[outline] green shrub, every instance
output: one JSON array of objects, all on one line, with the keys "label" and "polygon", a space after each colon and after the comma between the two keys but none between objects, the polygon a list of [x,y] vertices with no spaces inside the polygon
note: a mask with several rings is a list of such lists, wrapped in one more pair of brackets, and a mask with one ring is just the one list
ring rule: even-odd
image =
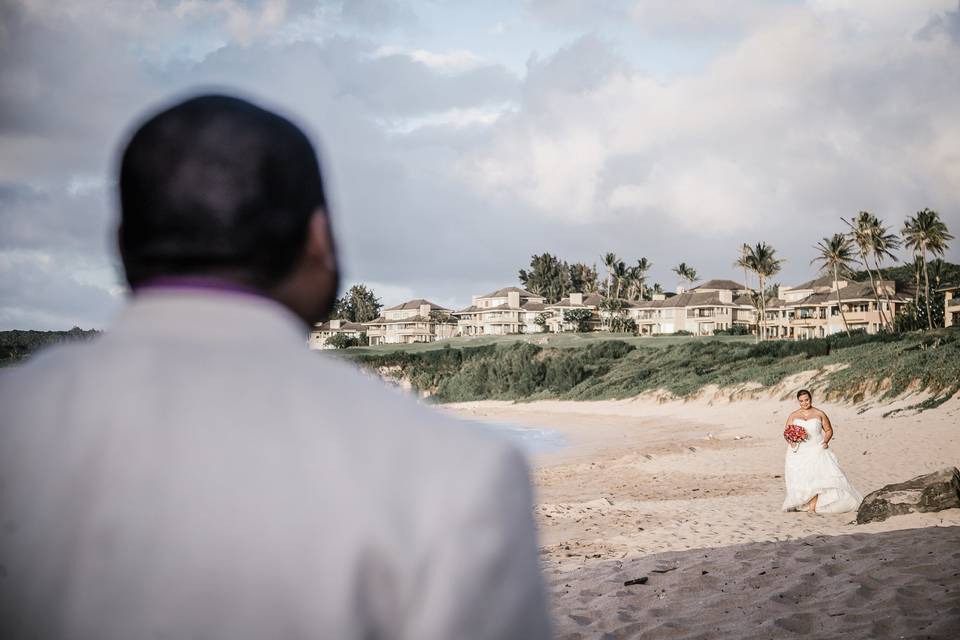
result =
[{"label": "green shrub", "polygon": [[617,359],[622,357],[634,350],[634,346],[620,340],[604,340],[589,345],[582,350],[582,356],[590,360],[599,359]]},{"label": "green shrub", "polygon": [[726,329],[715,330],[713,335],[732,335],[741,336],[750,335],[751,332],[748,326],[740,324],[735,324]]},{"label": "green shrub", "polygon": [[863,394],[885,380],[883,398],[898,395],[913,387],[925,390],[931,395],[916,408],[936,406],[960,391],[960,332],[941,330],[919,334],[866,336],[861,334],[800,341],[770,341],[757,344],[711,340],[693,340],[660,346],[636,347],[620,340],[598,340],[577,348],[546,348],[520,341],[503,345],[357,357],[364,366],[399,366],[416,390],[430,391],[439,402],[491,399],[523,400],[549,398],[580,400],[629,398],[646,391],[661,389],[685,398],[709,385],[725,387],[750,383],[770,387],[801,371],[818,371],[809,386],[832,400],[839,398],[862,399]]},{"label": "green shrub", "polygon": [[0,366],[15,363],[25,359],[34,353],[49,346],[63,342],[91,340],[101,333],[97,330],[84,330],[74,326],[70,331],[48,331],[20,330],[0,331]]},{"label": "green shrub", "polygon": [[589,309],[573,309],[564,312],[563,316],[564,322],[575,324],[577,332],[586,332],[590,330],[590,324],[593,319],[593,312]]}]

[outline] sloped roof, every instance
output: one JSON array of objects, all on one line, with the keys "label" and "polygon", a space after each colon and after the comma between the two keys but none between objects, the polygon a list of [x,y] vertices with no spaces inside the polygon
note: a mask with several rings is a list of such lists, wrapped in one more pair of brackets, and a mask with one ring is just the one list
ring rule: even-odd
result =
[{"label": "sloped roof", "polygon": [[811,280],[789,288],[793,290],[812,289],[823,287],[832,287],[833,283],[833,279],[831,275],[827,275],[822,277]]},{"label": "sloped roof", "polygon": [[[766,305],[768,309],[775,308],[811,306],[836,303],[836,290],[816,292],[790,303],[779,298],[775,298],[767,301]],[[847,285],[840,289],[840,296],[843,303],[858,301],[871,301],[875,300],[873,289],[869,282],[846,281]],[[880,293],[881,299],[888,299],[892,301],[905,301],[910,299],[911,293],[904,289],[897,290],[895,281],[882,281],[876,284],[893,285],[894,291],[893,295]],[[830,283],[832,287],[832,277]]]},{"label": "sloped roof", "polygon": [[418,310],[421,305],[430,305],[431,310],[446,311],[450,310],[425,299],[413,299],[398,305],[384,309],[384,311],[405,310],[411,310],[416,309]]},{"label": "sloped roof", "polygon": [[600,294],[596,293],[583,294],[583,304],[571,304],[569,296],[564,298],[555,303],[547,305],[549,307],[567,307],[576,308],[592,306],[597,308],[604,298]]},{"label": "sloped roof", "polygon": [[381,316],[372,321],[362,323],[367,326],[371,325],[388,324],[400,324],[422,322],[444,324],[451,323],[451,320],[440,320],[430,317],[426,317],[418,315],[400,319],[388,319],[383,316]]},{"label": "sloped roof", "polygon": [[748,288],[746,286],[731,280],[723,279],[713,279],[690,289],[690,291],[707,290],[729,290],[733,291],[738,290],[744,290]]},{"label": "sloped roof", "polygon": [[520,307],[512,307],[507,303],[485,308],[472,305],[466,308],[453,312],[453,315],[457,315],[469,313],[476,313],[498,311],[541,311],[546,310],[547,306],[543,303],[530,301],[521,302]]},{"label": "sloped roof", "polygon": [[490,298],[505,297],[512,292],[519,292],[522,297],[541,297],[526,290],[518,287],[506,287],[479,297],[482,298]]},{"label": "sloped roof", "polygon": [[339,329],[332,329],[330,320],[323,323],[315,325],[312,331],[362,331],[366,328],[363,324],[347,321],[341,321]]},{"label": "sloped roof", "polygon": [[675,308],[705,306],[737,306],[730,302],[723,302],[720,298],[720,293],[716,291],[704,292],[697,292],[691,291],[663,300],[656,300],[634,303],[634,306],[640,308]]}]

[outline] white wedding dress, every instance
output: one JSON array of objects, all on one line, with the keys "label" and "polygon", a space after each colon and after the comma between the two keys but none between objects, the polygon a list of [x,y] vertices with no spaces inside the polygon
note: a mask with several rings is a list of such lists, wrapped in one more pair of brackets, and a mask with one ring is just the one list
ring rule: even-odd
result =
[{"label": "white wedding dress", "polygon": [[823,438],[822,424],[819,418],[811,419],[794,419],[793,423],[802,426],[807,432],[807,440],[795,445],[788,445],[785,457],[785,481],[787,494],[782,507],[784,511],[790,511],[801,507],[809,502],[814,496],[818,496],[815,511],[819,513],[842,513],[856,510],[863,498],[852,485],[840,468],[837,458],[831,450],[822,448]]}]

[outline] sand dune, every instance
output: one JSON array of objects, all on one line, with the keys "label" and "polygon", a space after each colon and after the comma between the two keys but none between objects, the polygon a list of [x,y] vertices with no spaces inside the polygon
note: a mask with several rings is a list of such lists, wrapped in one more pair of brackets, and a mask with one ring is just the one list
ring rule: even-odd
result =
[{"label": "sand dune", "polygon": [[[692,401],[667,401],[654,397],[605,402],[465,403],[446,408],[469,418],[556,429],[565,434],[571,445],[559,452],[537,456],[533,461],[543,567],[553,593],[556,623],[560,637],[634,637],[642,633],[655,637],[787,637],[809,633],[817,637],[960,637],[960,509],[895,517],[879,523],[855,525],[853,513],[822,515],[782,512],[784,444],[780,436],[785,416],[797,406],[784,389],[781,396],[741,397],[711,390]],[[847,475],[862,493],[946,466],[960,466],[960,399],[956,398],[934,411],[883,418],[891,403],[836,405],[817,403],[832,417],[837,435],[831,445]],[[664,574],[649,573],[657,566],[681,560],[681,568]],[[650,577],[647,586],[622,587],[635,574]],[[924,605],[913,609],[910,603],[925,598]],[[656,595],[659,587],[671,595]]]}]

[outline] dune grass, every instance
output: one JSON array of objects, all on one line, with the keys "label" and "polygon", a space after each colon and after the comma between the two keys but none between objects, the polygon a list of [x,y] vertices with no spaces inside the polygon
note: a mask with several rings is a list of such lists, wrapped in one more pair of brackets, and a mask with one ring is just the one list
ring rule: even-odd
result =
[{"label": "dune grass", "polygon": [[546,348],[566,349],[586,346],[593,343],[616,340],[639,347],[662,347],[700,342],[732,342],[753,343],[755,338],[748,336],[712,336],[706,337],[669,335],[653,337],[640,337],[630,333],[617,333],[601,332],[579,333],[568,332],[557,334],[517,334],[502,336],[457,337],[435,342],[404,345],[393,344],[364,347],[354,347],[344,350],[343,354],[349,357],[398,353],[418,353],[451,348],[458,349],[492,345],[499,346],[506,346],[518,343],[532,344]]},{"label": "dune grass", "polygon": [[818,392],[832,398],[860,401],[869,393],[879,393],[881,399],[895,397],[909,390],[926,391],[930,396],[915,406],[920,410],[937,406],[960,391],[960,330],[938,330],[933,332],[878,336],[856,335],[804,341],[774,341],[754,344],[752,340],[732,337],[715,339],[667,338],[600,339],[564,340],[540,345],[528,340],[498,340],[455,347],[451,343],[432,349],[356,353],[350,355],[361,365],[409,381],[414,388],[441,402],[493,399],[524,401],[542,399],[596,400],[629,398],[647,391],[664,390],[680,397],[690,397],[709,385],[724,387],[747,385],[772,387],[793,374],[811,370],[819,372],[811,383]]}]

